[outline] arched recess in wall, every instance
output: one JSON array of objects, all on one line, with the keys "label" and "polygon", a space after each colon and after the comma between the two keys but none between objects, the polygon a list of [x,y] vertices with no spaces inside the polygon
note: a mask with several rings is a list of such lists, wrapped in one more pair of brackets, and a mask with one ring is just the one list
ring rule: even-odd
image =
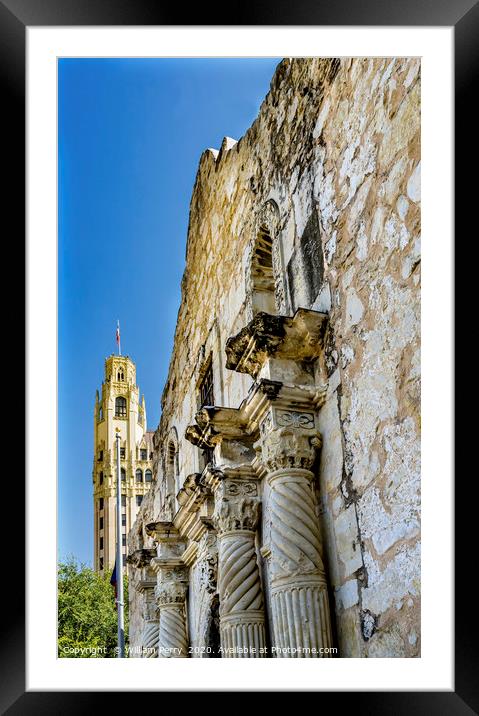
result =
[{"label": "arched recess in wall", "polygon": [[284,295],[283,272],[278,234],[279,230],[279,209],[275,201],[270,198],[261,208],[256,217],[254,225],[254,237],[247,279],[247,292],[252,316],[262,311],[272,314],[284,313]]},{"label": "arched recess in wall", "polygon": [[166,443],[165,458],[166,495],[166,502],[172,509],[175,504],[176,495],[179,489],[179,471],[178,448],[178,437],[176,429],[172,428],[169,433]]}]

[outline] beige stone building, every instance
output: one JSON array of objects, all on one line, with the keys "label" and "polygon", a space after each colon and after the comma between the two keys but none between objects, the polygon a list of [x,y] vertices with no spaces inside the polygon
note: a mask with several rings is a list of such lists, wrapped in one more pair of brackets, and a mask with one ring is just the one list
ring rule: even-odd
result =
[{"label": "beige stone building", "polygon": [[207,149],[201,157],[191,202],[182,296],[168,378],[163,392],[161,422],[154,436],[154,481],[129,535],[130,605],[130,646],[147,646],[146,656],[237,657],[412,657],[420,655],[420,65],[418,59],[285,59],[278,66],[256,120],[240,141],[225,138],[219,150]]},{"label": "beige stone building", "polygon": [[139,389],[136,383],[136,366],[128,356],[112,355],[105,360],[105,376],[100,393],[96,393],[94,416],[93,496],[94,502],[94,569],[99,572],[112,568],[115,562],[116,536],[116,505],[117,485],[116,432],[120,431],[120,448],[122,492],[122,531],[123,552],[126,556],[128,532],[135,520],[143,499],[152,482],[152,432],[147,430],[146,406],[144,396],[140,399]]}]

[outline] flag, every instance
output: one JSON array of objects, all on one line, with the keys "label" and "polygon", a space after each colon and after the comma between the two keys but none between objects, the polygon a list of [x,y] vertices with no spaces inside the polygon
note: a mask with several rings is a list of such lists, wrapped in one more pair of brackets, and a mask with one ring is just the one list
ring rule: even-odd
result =
[{"label": "flag", "polygon": [[117,571],[116,560],[115,558],[115,563],[111,576],[110,580],[110,584],[114,587],[115,593],[115,602],[116,604],[117,596]]},{"label": "flag", "polygon": [[116,340],[118,347],[119,354],[121,354],[120,341],[120,326],[119,321],[117,321],[116,338]]}]

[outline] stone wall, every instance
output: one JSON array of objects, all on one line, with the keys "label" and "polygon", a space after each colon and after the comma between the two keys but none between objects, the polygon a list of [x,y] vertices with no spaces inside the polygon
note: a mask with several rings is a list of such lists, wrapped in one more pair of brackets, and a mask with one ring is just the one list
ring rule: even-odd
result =
[{"label": "stone wall", "polygon": [[[420,314],[420,61],[415,59],[366,59],[286,59],[279,64],[256,121],[238,142],[225,137],[220,150],[207,149],[201,157],[191,202],[182,296],[168,378],[162,398],[162,417],[155,437],[157,472],[150,499],[145,500],[129,539],[129,552],[139,548],[138,537],[142,524],[171,519],[182,534],[187,521],[175,496],[187,477],[202,472],[206,466],[199,447],[184,438],[200,407],[199,388],[208,360],[212,361],[214,405],[239,409],[255,382],[251,374],[226,368],[225,343],[249,324],[261,306],[275,307],[267,312],[293,317],[299,309],[311,309],[328,316],[314,378],[322,397],[316,417],[323,444],[315,465],[318,520],[322,528],[323,554],[329,585],[334,638],[342,657],[418,656],[420,652]],[[258,270],[258,238],[266,225],[272,244],[272,269]],[[187,538],[187,553],[191,568],[190,596],[196,593],[195,551]],[[132,588],[131,631],[135,638],[136,592]],[[260,535],[257,545],[260,568],[264,572]],[[207,522],[210,507],[201,507]]]}]

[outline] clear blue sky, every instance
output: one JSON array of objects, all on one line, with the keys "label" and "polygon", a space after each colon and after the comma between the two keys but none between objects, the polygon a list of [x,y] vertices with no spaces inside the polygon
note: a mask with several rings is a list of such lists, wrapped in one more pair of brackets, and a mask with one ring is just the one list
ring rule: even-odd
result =
[{"label": "clear blue sky", "polygon": [[116,319],[121,321],[122,352],[136,361],[138,386],[145,395],[149,428],[156,428],[160,415],[160,397],[166,377],[180,297],[180,282],[183,271],[190,199],[200,155],[208,147],[219,148],[224,135],[239,139],[255,119],[279,59],[60,59],[58,68],[59,214],[59,450],[58,531],[60,559],[72,555],[91,565],[93,555],[92,506],[93,411],[95,390],[101,386],[105,357],[115,351]]}]

